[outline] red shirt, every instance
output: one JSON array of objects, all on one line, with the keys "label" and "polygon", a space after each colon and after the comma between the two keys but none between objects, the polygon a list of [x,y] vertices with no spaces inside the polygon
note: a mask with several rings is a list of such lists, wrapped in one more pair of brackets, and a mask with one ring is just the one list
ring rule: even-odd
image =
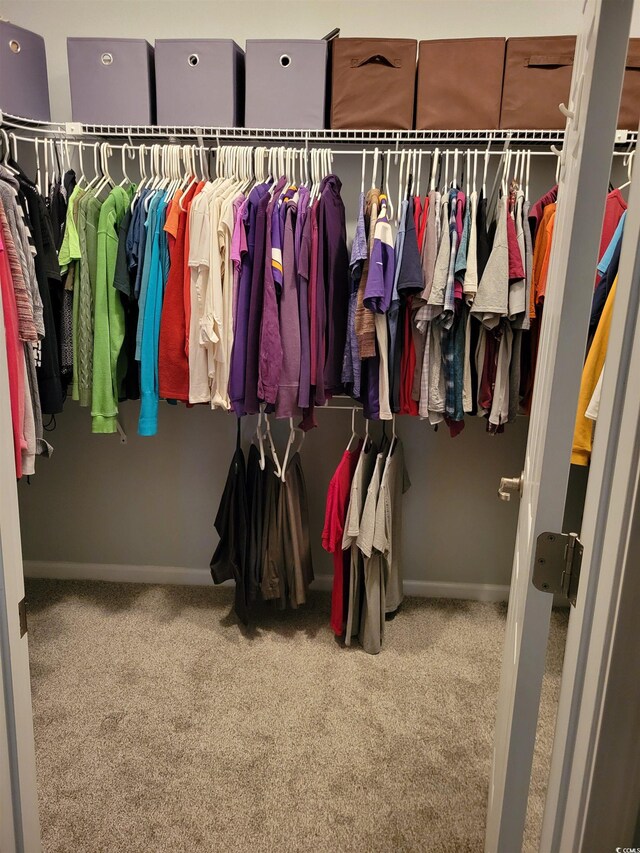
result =
[{"label": "red shirt", "polygon": [[349,501],[352,480],[363,443],[359,442],[357,448],[351,451],[345,451],[335,471],[328,488],[322,543],[325,550],[333,554],[334,566],[330,624],[337,636],[343,633],[346,620],[347,599],[344,593],[350,558],[349,551],[342,551],[342,542]]},{"label": "red shirt", "polygon": [[[627,208],[627,204],[619,189],[616,188],[607,195],[598,259],[599,262],[612,239],[622,214]],[[596,271],[596,287],[601,277]]]},{"label": "red shirt", "polygon": [[174,201],[174,211],[177,215],[175,238],[170,255],[171,263],[163,302],[159,338],[159,397],[189,402],[189,366],[185,342],[188,337],[185,314],[184,291],[184,254],[188,215],[187,208],[195,193],[197,187],[194,185],[182,198],[183,211],[179,206],[179,201]]},{"label": "red shirt", "polygon": [[418,403],[412,397],[412,390],[414,375],[416,367],[416,353],[412,327],[412,309],[413,297],[408,296],[404,312],[403,335],[403,341],[401,361],[400,413],[414,416],[418,416]]}]

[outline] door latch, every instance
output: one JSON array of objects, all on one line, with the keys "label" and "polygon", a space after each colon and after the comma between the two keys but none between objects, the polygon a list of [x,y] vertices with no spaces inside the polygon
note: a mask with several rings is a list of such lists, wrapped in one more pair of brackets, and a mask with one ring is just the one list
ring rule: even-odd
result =
[{"label": "door latch", "polygon": [[501,477],[500,484],[498,491],[499,498],[504,501],[510,501],[511,494],[516,492],[522,495],[524,479],[524,472],[522,472],[520,476],[516,478]]},{"label": "door latch", "polygon": [[19,623],[20,631],[20,639],[27,633],[27,621],[26,602],[26,598],[24,597],[18,604]]},{"label": "door latch", "polygon": [[542,591],[563,596],[568,599],[571,605],[575,606],[577,597],[582,558],[584,548],[576,533],[567,534],[550,532],[543,532],[537,538],[533,576],[533,583],[536,588]]}]

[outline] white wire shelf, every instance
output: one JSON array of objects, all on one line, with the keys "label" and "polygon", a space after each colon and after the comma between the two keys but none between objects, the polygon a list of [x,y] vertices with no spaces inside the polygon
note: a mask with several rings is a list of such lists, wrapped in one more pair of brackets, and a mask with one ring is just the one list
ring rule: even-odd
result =
[{"label": "white wire shelf", "polygon": [[[71,138],[96,137],[132,139],[136,138],[216,140],[221,141],[323,143],[328,144],[375,144],[397,146],[408,144],[439,145],[506,143],[528,145],[561,145],[564,140],[564,130],[374,130],[297,129],[293,128],[258,128],[134,125],[104,125],[71,123],[42,122],[0,112],[0,125],[8,129],[20,130],[47,136],[63,135]],[[636,141],[637,132],[618,131],[615,145],[628,145]]]}]

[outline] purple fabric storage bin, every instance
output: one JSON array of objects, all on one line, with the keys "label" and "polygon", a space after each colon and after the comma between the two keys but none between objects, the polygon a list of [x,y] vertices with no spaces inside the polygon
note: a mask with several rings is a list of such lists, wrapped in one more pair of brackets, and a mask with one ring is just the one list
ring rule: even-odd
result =
[{"label": "purple fabric storage bin", "polygon": [[237,126],[242,125],[242,100],[244,77],[244,53],[233,40],[222,39],[180,40],[155,40],[155,67],[157,122],[162,125]]},{"label": "purple fabric storage bin", "polygon": [[327,61],[327,41],[321,40],[246,40],[245,127],[253,127],[307,129],[324,128],[326,123]]},{"label": "purple fabric storage bin", "polygon": [[154,124],[155,118],[153,49],[147,41],[139,39],[67,38],[67,47],[73,120],[85,124],[142,125]]},{"label": "purple fabric storage bin", "polygon": [[46,57],[44,39],[39,35],[5,21],[0,21],[0,108],[9,114],[42,121],[50,121],[50,109]]}]

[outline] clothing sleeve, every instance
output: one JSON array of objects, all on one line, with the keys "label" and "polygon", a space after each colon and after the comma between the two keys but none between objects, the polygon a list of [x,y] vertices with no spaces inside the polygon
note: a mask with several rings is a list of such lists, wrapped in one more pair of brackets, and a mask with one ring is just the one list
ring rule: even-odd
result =
[{"label": "clothing sleeve", "polygon": [[389,309],[390,299],[386,296],[392,294],[394,273],[391,254],[392,250],[386,242],[376,236],[374,242],[370,260],[369,273],[367,279],[363,303],[366,308],[376,313],[384,313]]},{"label": "clothing sleeve", "polygon": [[324,525],[322,535],[322,546],[327,552],[332,553],[332,530],[335,501],[335,474],[329,484],[326,504]]},{"label": "clothing sleeve", "polygon": [[376,504],[373,539],[372,544],[375,549],[385,556],[388,556],[389,550],[389,538],[386,519],[387,517],[386,507],[388,490],[386,485],[382,485],[378,497]]}]

